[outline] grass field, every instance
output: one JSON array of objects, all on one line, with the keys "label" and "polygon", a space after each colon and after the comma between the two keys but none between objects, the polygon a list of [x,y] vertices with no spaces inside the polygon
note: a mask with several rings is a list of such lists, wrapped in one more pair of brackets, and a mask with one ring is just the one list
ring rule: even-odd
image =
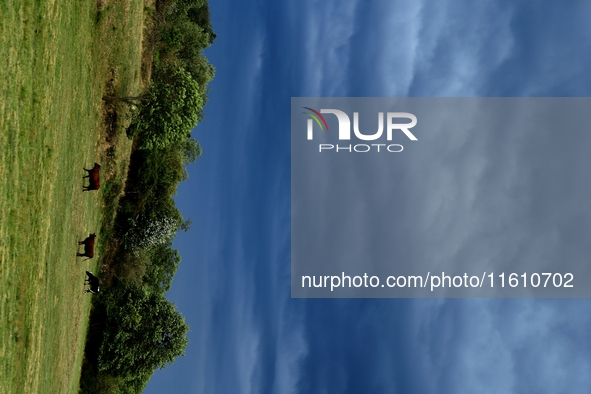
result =
[{"label": "grass field", "polygon": [[82,192],[83,167],[90,168],[95,161],[101,162],[106,176],[122,182],[130,147],[123,137],[112,149],[106,140],[105,112],[101,98],[107,88],[120,95],[137,94],[141,89],[141,43],[145,2],[138,0],[86,1],[76,0],[0,0],[0,147],[0,393],[77,393],[91,296],[82,294],[85,269],[95,272],[105,240],[97,239],[99,253],[91,260],[82,262],[82,258],[76,258],[77,242],[92,232],[100,232],[103,195],[112,185],[104,181],[100,192]]}]

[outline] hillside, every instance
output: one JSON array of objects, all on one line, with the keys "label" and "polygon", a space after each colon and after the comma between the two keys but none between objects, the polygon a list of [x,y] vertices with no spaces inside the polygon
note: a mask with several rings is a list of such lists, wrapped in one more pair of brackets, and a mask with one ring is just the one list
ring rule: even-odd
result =
[{"label": "hillside", "polygon": [[[169,29],[162,15],[163,5],[135,0],[84,2],[65,0],[60,3],[0,0],[0,78],[5,82],[0,88],[0,392],[77,393],[79,388],[92,300],[100,303],[101,295],[83,294],[85,271],[93,271],[112,290],[104,299],[117,296],[117,281],[140,298],[148,295],[141,284],[150,280],[141,276],[131,283],[125,279],[129,266],[113,266],[114,257],[125,248],[125,240],[116,238],[120,228],[116,224],[126,213],[118,204],[120,198],[133,196],[137,201],[124,200],[126,209],[137,210],[144,198],[139,192],[127,194],[134,180],[125,181],[134,150],[148,156],[146,142],[150,134],[152,143],[164,149],[157,132],[141,123],[146,119],[142,112],[157,96],[154,86],[165,87],[162,69],[198,75],[182,63],[184,57],[195,56],[183,38],[198,31],[188,24],[189,30],[180,35]],[[95,162],[101,163],[101,188],[97,191],[83,192],[85,168],[91,168]],[[205,84],[213,77],[213,68],[206,63],[195,65],[211,73],[199,83],[200,90],[195,99],[201,103],[189,120],[195,123],[201,118],[206,96]],[[84,249],[79,243],[91,233],[97,233],[95,256],[88,260],[75,255]],[[195,159],[201,149],[197,142],[189,142],[189,149],[179,150],[181,167],[177,167],[178,174],[184,174],[182,163],[191,159],[182,155],[188,152]],[[152,251],[138,243],[133,251],[147,264]],[[207,3],[187,2],[193,18],[204,18],[194,12]],[[177,188],[169,184],[167,192],[170,198]],[[142,97],[134,102],[118,98]],[[177,144],[189,139],[173,139]],[[178,228],[167,234],[172,237]]]}]

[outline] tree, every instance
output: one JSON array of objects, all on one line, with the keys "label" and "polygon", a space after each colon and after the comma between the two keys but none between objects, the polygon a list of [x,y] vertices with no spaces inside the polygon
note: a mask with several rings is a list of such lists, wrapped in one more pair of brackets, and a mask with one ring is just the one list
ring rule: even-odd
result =
[{"label": "tree", "polygon": [[189,20],[194,23],[200,26],[203,30],[208,36],[209,40],[207,44],[207,47],[211,45],[214,41],[217,36],[213,31],[211,24],[210,17],[209,3],[203,1],[203,4],[198,6],[196,5],[188,9],[187,14]]},{"label": "tree", "polygon": [[128,229],[123,238],[125,248],[132,251],[137,256],[140,249],[148,251],[159,245],[165,244],[171,240],[179,229],[183,224],[179,211],[179,217],[165,216],[155,219],[148,218],[140,214],[135,218],[128,219],[129,225]]},{"label": "tree", "polygon": [[148,290],[164,293],[170,289],[173,278],[177,270],[181,260],[181,256],[177,250],[172,248],[172,242],[165,243],[154,248],[150,253],[150,262],[143,279],[143,284]]},{"label": "tree", "polygon": [[[215,70],[214,66],[209,63],[207,58],[203,55],[195,57],[191,57],[182,50],[180,54],[188,57],[180,57],[184,67],[198,83],[202,89],[202,93],[204,96],[207,94],[207,90],[206,86],[212,81],[215,75]],[[205,96],[204,103],[207,101]]]},{"label": "tree", "polygon": [[178,65],[170,64],[160,69],[150,90],[150,98],[142,105],[138,115],[130,126],[128,135],[135,135],[139,133],[139,149],[162,149],[175,142],[180,142],[190,137],[191,129],[202,119],[204,101],[201,88],[188,72]]},{"label": "tree", "polygon": [[106,296],[107,314],[106,328],[99,353],[99,370],[108,372],[115,376],[129,377],[148,374],[152,373],[156,368],[164,368],[166,364],[173,363],[176,357],[183,355],[188,341],[186,337],[189,328],[182,315],[176,310],[175,306],[160,293],[147,294],[137,287],[120,285]]},{"label": "tree", "polygon": [[202,148],[198,141],[192,138],[191,138],[179,144],[178,147],[183,163],[187,163],[186,164],[195,162],[197,158],[201,157],[202,153]]}]

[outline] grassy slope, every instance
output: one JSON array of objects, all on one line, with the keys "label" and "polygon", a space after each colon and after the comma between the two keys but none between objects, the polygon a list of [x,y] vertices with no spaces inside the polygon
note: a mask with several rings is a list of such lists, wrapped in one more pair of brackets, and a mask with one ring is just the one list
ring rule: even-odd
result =
[{"label": "grassy slope", "polygon": [[[82,192],[83,165],[88,169],[94,161],[104,160],[106,147],[101,97],[107,81],[113,77],[113,89],[119,94],[138,93],[140,88],[141,30],[143,19],[143,2],[139,0],[121,0],[99,3],[71,0],[58,1],[0,0],[0,145],[0,392],[23,393],[77,393],[90,300],[82,291],[85,269],[96,270],[97,256],[86,263],[75,257],[77,242],[92,232],[98,232],[101,222],[101,192]],[[109,160],[108,175],[114,176],[125,167],[125,160]],[[129,144],[119,145],[115,159],[128,155]]]}]

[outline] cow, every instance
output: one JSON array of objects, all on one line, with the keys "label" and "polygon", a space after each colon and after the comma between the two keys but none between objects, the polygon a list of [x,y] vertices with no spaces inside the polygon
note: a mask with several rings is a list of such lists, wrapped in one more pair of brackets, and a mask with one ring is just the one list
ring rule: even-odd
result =
[{"label": "cow", "polygon": [[86,271],[87,278],[84,283],[89,285],[89,289],[85,289],[82,293],[90,293],[95,294],[99,293],[100,289],[99,288],[99,281],[98,277],[94,276],[92,272],[88,271]]},{"label": "cow", "polygon": [[85,178],[89,178],[89,185],[87,186],[83,186],[83,191],[99,190],[100,186],[100,171],[101,165],[97,163],[95,163],[93,168],[92,169],[88,169],[84,168],[84,170],[88,172],[88,175],[84,176],[83,179]]},{"label": "cow", "polygon": [[88,236],[85,240],[78,242],[78,245],[84,245],[84,253],[79,253],[77,252],[76,256],[84,257],[88,257],[87,260],[93,258],[94,256],[94,248],[96,235],[97,234],[93,233]]}]

